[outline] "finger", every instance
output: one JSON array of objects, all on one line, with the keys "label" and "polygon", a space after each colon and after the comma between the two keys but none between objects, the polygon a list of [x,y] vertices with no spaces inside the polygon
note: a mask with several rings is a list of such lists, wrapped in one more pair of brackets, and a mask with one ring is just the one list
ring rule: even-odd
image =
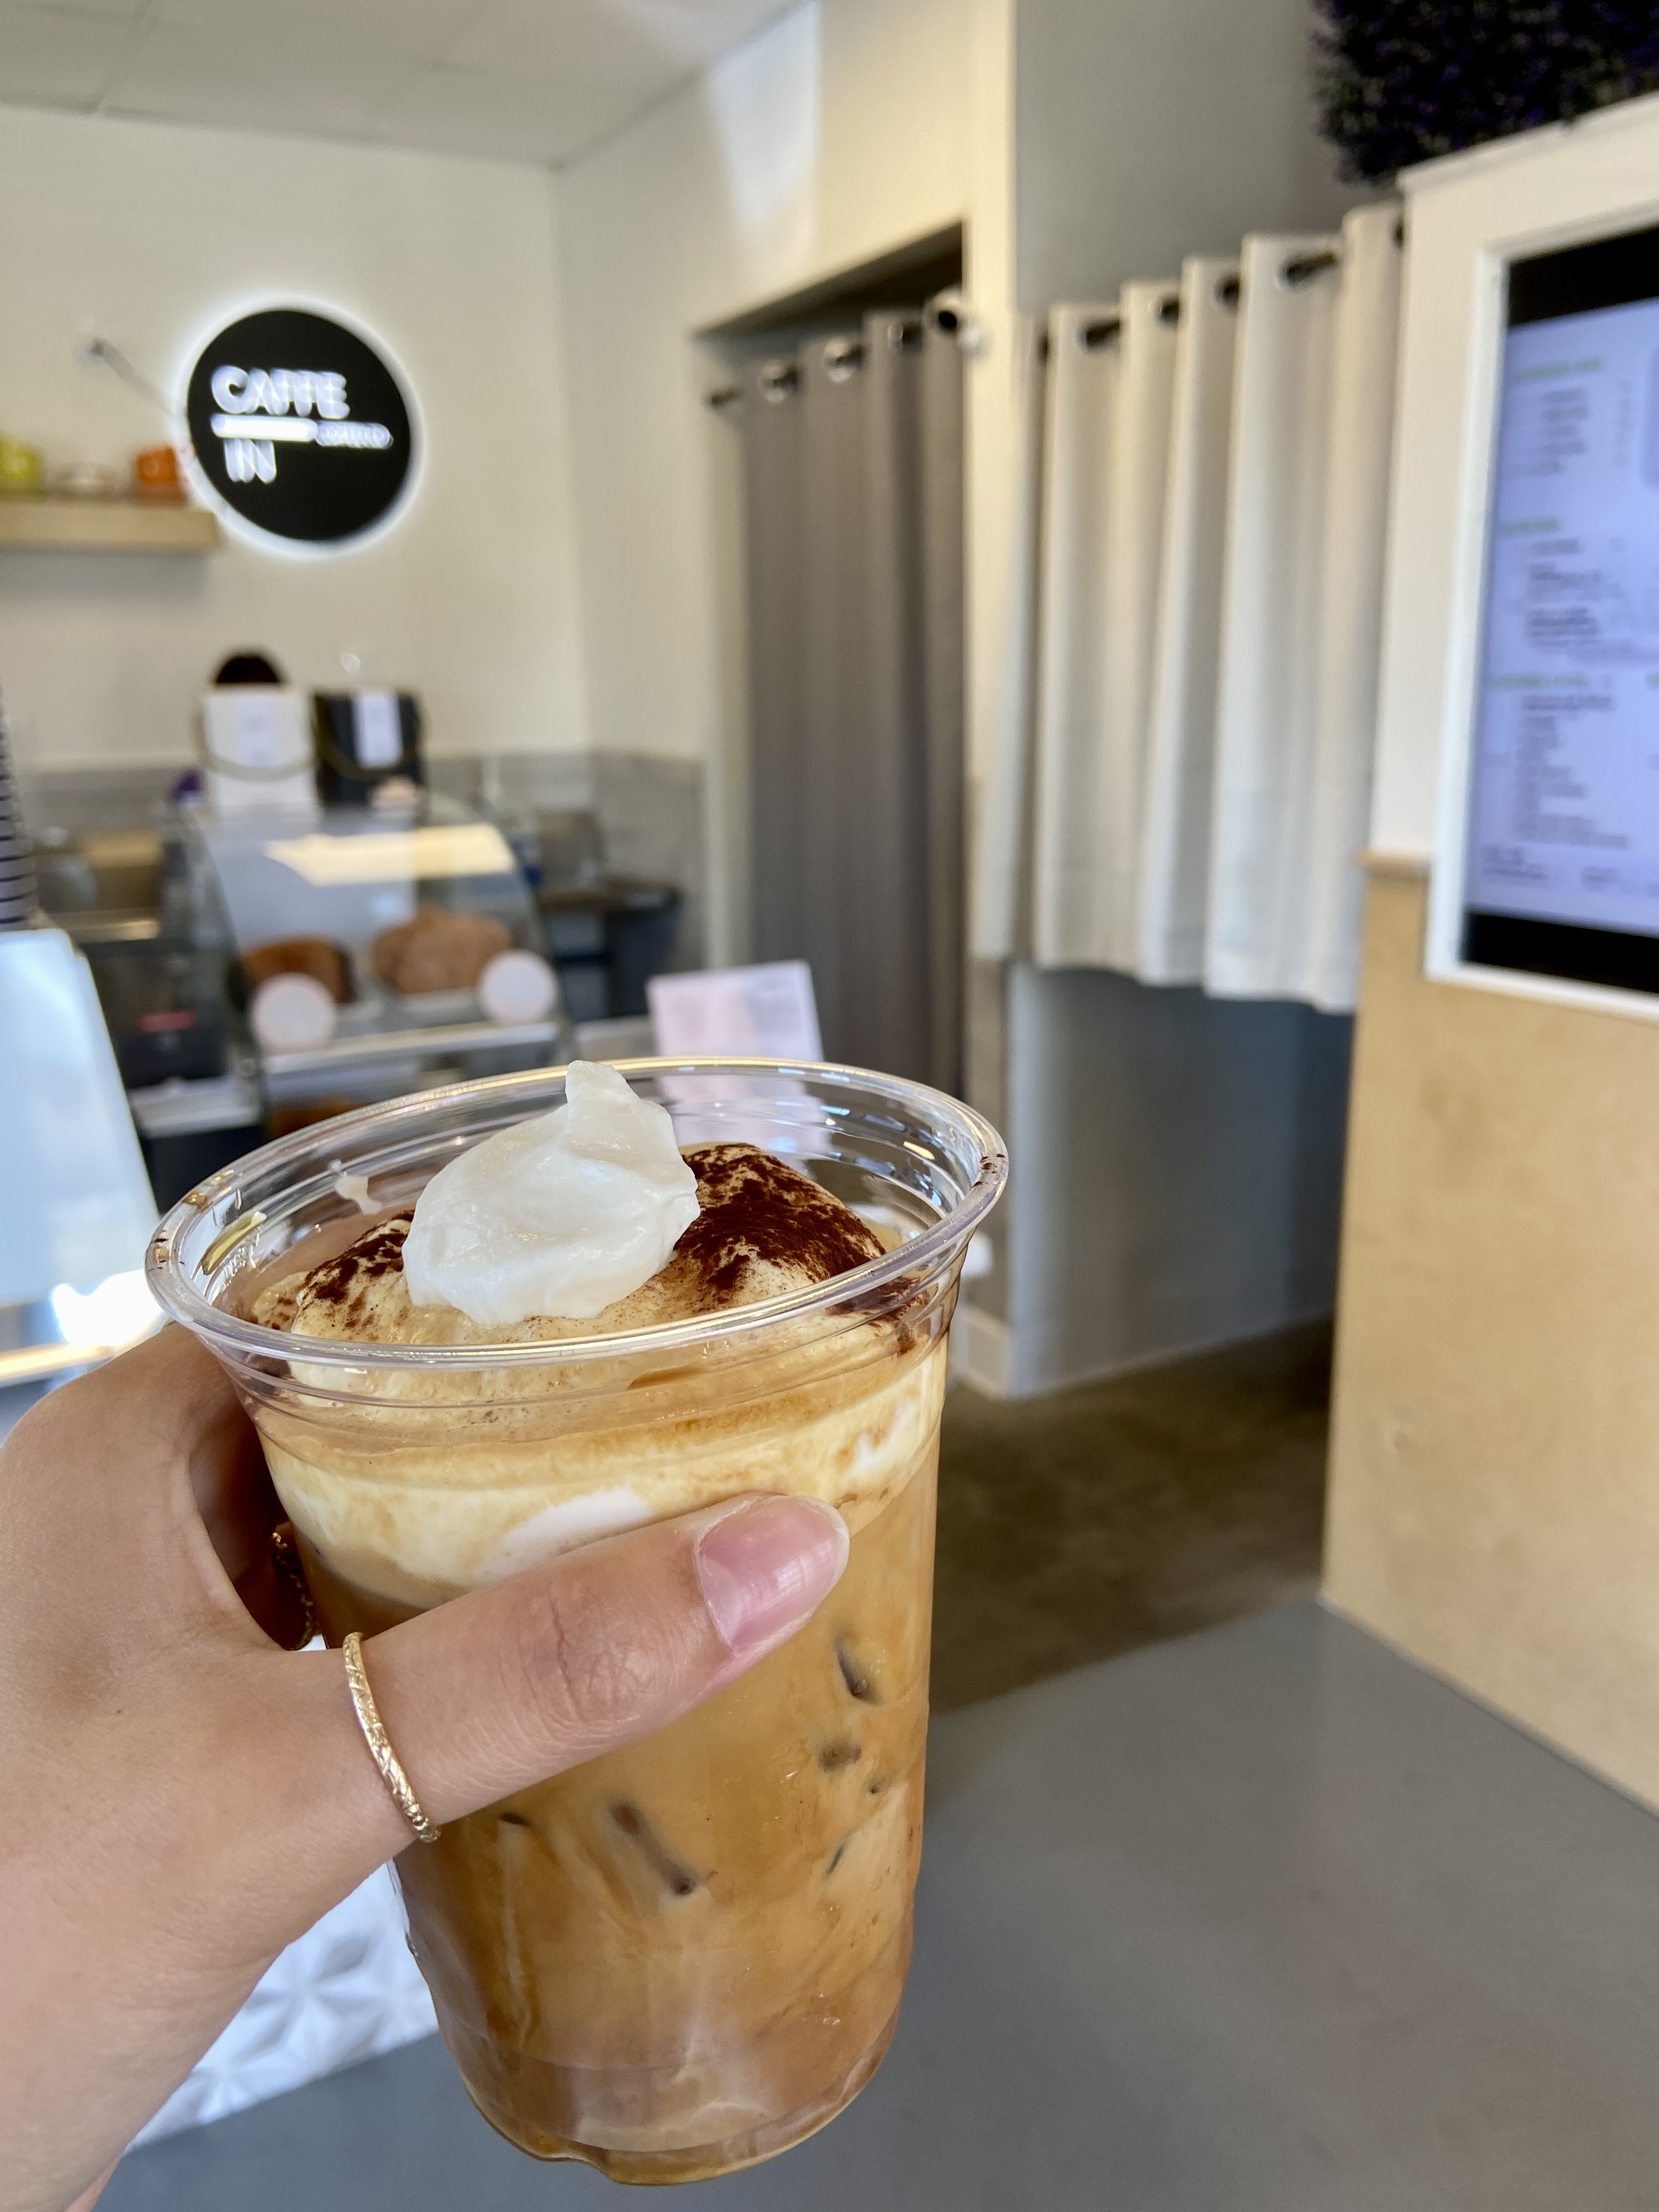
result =
[{"label": "finger", "polygon": [[6,1446],[7,1475],[40,1511],[76,1523],[82,1538],[90,1528],[105,1529],[118,1544],[171,1540],[167,1533],[179,1521],[199,1521],[233,1585],[257,1571],[267,1552],[266,1534],[281,1515],[254,1433],[219,1363],[181,1328],[172,1327],[48,1396],[20,1423]]},{"label": "finger", "polygon": [[285,1643],[299,1611],[291,1591],[284,1588],[273,1560],[270,1534],[284,1518],[256,1431],[218,1361],[182,1328],[170,1328],[157,1342],[157,1368],[180,1403],[176,1448],[187,1470],[192,1499],[215,1553],[242,1603],[268,1632]]},{"label": "finger", "polygon": [[848,1538],[839,1514],[812,1499],[765,1498],[721,1507],[570,1554],[551,1570],[520,1577],[407,1623],[373,1641],[366,1657],[382,1717],[431,1796],[434,1820],[456,1816],[664,1726],[725,1685],[795,1632],[834,1585],[846,1564]]},{"label": "finger", "polygon": [[49,1396],[29,1412],[15,1432],[20,1437],[49,1431],[66,1441],[121,1439],[121,1450],[98,1454],[88,1478],[130,1496],[140,1455],[149,1469],[188,1458],[199,1444],[225,1432],[239,1431],[246,1423],[230,1382],[217,1361],[181,1327],[172,1325]]},{"label": "finger", "polygon": [[101,2176],[67,2209],[67,2212],[91,2212],[91,2208],[96,2203],[113,2174],[118,2160],[107,2166]]},{"label": "finger", "polygon": [[[714,1694],[793,1635],[833,1588],[846,1564],[849,1538],[834,1509],[807,1498],[761,1498],[731,1503],[605,1540],[401,1624],[364,1644],[364,1665],[386,1731],[428,1816],[440,1826],[616,1747],[653,1733]],[[308,1662],[307,1694],[319,1710],[293,1713],[310,1771],[295,1802],[314,1839],[319,1804],[329,1806],[337,1846],[346,1861],[333,1875],[354,1879],[410,1839],[363,1741],[337,1654]]]},{"label": "finger", "polygon": [[190,1409],[181,1419],[177,1445],[187,1470],[191,1497],[212,1548],[242,1606],[265,1634],[288,1650],[297,1641],[309,1609],[297,1583],[282,1572],[274,1547],[274,1532],[287,1522],[258,1435],[218,1362],[181,1328],[169,1328],[167,1380]]},{"label": "finger", "polygon": [[88,1664],[130,1662],[137,1650],[170,1644],[216,1621],[232,1626],[253,1649],[262,1645],[215,1550],[198,1504],[198,1490],[216,1517],[217,1537],[238,1573],[251,1568],[252,1547],[240,1532],[258,1486],[247,1468],[247,1428],[228,1382],[181,1330],[173,1329],[50,1395],[19,1424],[0,1450],[0,1548],[21,1597],[15,1625],[24,1642],[72,1632],[86,1644]]},{"label": "finger", "polygon": [[295,1610],[285,1595],[272,1558],[271,1534],[286,1516],[272,1484],[258,1435],[240,1407],[233,1402],[234,1418],[219,1421],[197,1441],[187,1461],[191,1492],[211,1547],[242,1603],[268,1632],[282,1640],[276,1623],[289,1621]]}]

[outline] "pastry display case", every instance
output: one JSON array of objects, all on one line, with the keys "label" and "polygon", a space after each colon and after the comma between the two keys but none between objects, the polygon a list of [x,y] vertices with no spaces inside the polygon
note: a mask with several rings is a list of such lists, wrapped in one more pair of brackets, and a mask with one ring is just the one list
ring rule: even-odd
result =
[{"label": "pastry display case", "polygon": [[455,801],[406,787],[397,803],[217,818],[203,805],[152,805],[142,820],[40,830],[33,845],[42,905],[88,957],[157,1199],[163,1205],[265,1137],[365,1103],[475,1074],[518,1072],[568,1059],[574,1046],[533,894],[507,841],[493,823]]},{"label": "pastry display case", "polygon": [[408,787],[396,803],[225,821],[195,813],[186,817],[187,861],[203,917],[222,912],[229,940],[226,994],[250,1035],[270,1126],[278,1132],[379,1099],[471,1075],[521,1071],[567,1057],[567,1030],[534,900],[508,845],[495,825],[451,799]]}]

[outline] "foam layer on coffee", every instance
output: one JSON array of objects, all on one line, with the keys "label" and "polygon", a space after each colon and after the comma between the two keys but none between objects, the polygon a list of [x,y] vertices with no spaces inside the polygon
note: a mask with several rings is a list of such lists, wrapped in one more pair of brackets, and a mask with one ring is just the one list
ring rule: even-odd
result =
[{"label": "foam layer on coffee", "polygon": [[[511,1322],[481,1322],[456,1304],[427,1297],[426,1285],[408,1265],[408,1250],[418,1234],[426,1194],[413,1212],[382,1214],[319,1264],[283,1275],[252,1302],[253,1318],[301,1336],[410,1346],[477,1346],[542,1342],[657,1328],[815,1286],[882,1254],[883,1242],[855,1213],[806,1176],[761,1149],[744,1144],[700,1145],[682,1156],[696,1210],[660,1265],[641,1285],[580,1316],[538,1312]],[[302,1261],[303,1243],[289,1256]]]},{"label": "foam layer on coffee", "polygon": [[[333,1566],[361,1588],[418,1605],[506,1575],[595,1536],[750,1491],[814,1495],[838,1506],[854,1530],[878,1514],[906,1479],[936,1424],[944,1384],[943,1314],[936,1298],[919,1297],[901,1311],[835,1313],[768,1325],[761,1345],[713,1339],[655,1367],[624,1353],[585,1362],[356,1370],[347,1395],[328,1369],[295,1356],[290,1390],[276,1389],[255,1411],[278,1491],[295,1523]],[[254,1319],[304,1339],[454,1346],[545,1342],[640,1330],[735,1309],[825,1282],[882,1252],[882,1241],[850,1209],[785,1162],[748,1145],[706,1145],[684,1155],[697,1181],[698,1214],[657,1275],[588,1321],[549,1316],[486,1328],[453,1307],[416,1304],[402,1267],[409,1213],[382,1215],[319,1261],[265,1283],[250,1306]]]},{"label": "foam layer on coffee", "polygon": [[457,1309],[483,1328],[511,1325],[540,1315],[590,1320],[657,1275],[699,1211],[695,1176],[675,1145],[672,1122],[662,1106],[637,1095],[613,1066],[577,1061],[566,1073],[566,1103],[550,1111],[498,1132],[459,1155],[431,1178],[416,1202],[403,1251],[402,1276],[414,1304]]}]

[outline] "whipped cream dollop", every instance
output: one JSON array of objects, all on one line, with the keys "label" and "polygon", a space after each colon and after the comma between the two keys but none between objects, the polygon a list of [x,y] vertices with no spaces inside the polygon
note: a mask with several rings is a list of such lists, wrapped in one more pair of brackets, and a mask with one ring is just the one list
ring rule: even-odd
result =
[{"label": "whipped cream dollop", "polygon": [[637,1096],[614,1067],[576,1061],[567,1071],[567,1103],[483,1140],[441,1169],[421,1193],[402,1251],[402,1272],[416,1306],[449,1305],[481,1327],[508,1326],[539,1316],[589,1320],[658,1273],[699,1212],[696,1178],[678,1148],[670,1116],[662,1107]]}]

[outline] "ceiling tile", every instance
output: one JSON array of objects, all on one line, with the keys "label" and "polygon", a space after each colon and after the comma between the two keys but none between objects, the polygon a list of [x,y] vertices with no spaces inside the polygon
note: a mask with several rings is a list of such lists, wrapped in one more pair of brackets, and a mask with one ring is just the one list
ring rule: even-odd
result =
[{"label": "ceiling tile", "polygon": [[688,64],[701,69],[756,34],[761,28],[797,3],[797,0],[605,0],[611,13],[631,20],[661,48],[682,55]]},{"label": "ceiling tile", "polygon": [[107,112],[219,125],[353,136],[364,135],[372,107],[408,70],[398,58],[288,29],[285,16],[268,17],[264,24],[230,33],[208,33],[157,24],[107,97]]},{"label": "ceiling tile", "polygon": [[237,37],[258,36],[279,23],[283,33],[357,52],[377,51],[411,61],[441,59],[489,0],[284,0],[279,12],[269,0],[161,0],[155,19],[167,27]]},{"label": "ceiling tile", "polygon": [[629,87],[650,99],[704,64],[713,50],[705,10],[630,0],[564,0],[555,8],[540,0],[492,0],[459,35],[446,58],[456,67],[504,75],[523,71]]},{"label": "ceiling tile", "polygon": [[0,24],[13,15],[47,15],[56,16],[87,17],[135,23],[152,3],[152,0],[0,0]]},{"label": "ceiling tile", "polygon": [[106,17],[9,7],[0,11],[0,101],[93,106],[131,58],[143,36],[134,25]]},{"label": "ceiling tile", "polygon": [[161,119],[401,143],[507,159],[558,161],[574,158],[750,35],[791,0],[0,0],[0,101],[89,106]]},{"label": "ceiling tile", "polygon": [[375,137],[444,151],[549,162],[559,161],[617,127],[638,106],[637,100],[625,92],[579,82],[573,76],[489,74],[444,68],[422,70],[405,82],[375,112]]}]

